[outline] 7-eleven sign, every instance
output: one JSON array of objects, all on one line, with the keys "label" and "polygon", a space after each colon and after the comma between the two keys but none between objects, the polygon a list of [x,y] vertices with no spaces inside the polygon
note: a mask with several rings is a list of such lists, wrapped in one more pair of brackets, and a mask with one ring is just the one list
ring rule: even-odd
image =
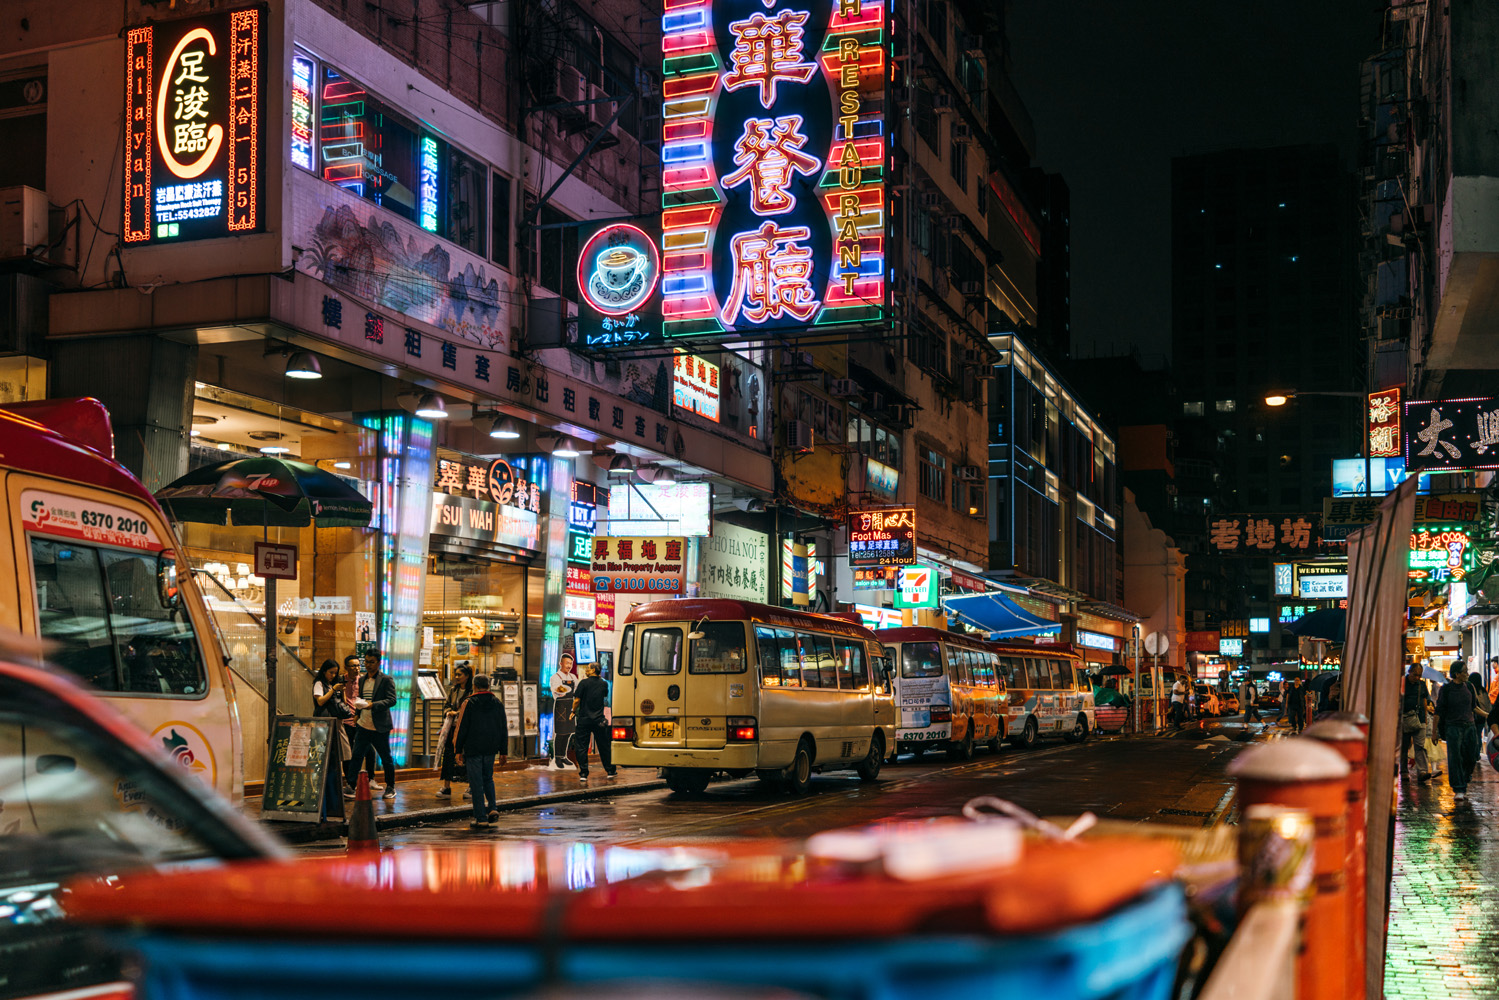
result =
[{"label": "7-eleven sign", "polygon": [[896,579],[894,606],[899,609],[912,608],[934,608],[939,606],[938,578],[935,567],[921,564],[900,567]]}]

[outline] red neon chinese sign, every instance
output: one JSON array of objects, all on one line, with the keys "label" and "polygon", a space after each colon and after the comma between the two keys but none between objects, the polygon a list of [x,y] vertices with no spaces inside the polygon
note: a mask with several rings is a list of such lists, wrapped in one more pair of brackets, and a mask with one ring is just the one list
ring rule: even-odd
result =
[{"label": "red neon chinese sign", "polygon": [[1368,456],[1373,457],[1400,457],[1402,453],[1401,424],[1401,389],[1393,388],[1368,394]]},{"label": "red neon chinese sign", "polygon": [[261,104],[261,82],[264,76],[265,9],[254,7],[182,21],[168,21],[129,30],[126,34],[126,155],[124,180],[123,229],[125,243],[160,243],[219,237],[262,229],[264,125]]}]

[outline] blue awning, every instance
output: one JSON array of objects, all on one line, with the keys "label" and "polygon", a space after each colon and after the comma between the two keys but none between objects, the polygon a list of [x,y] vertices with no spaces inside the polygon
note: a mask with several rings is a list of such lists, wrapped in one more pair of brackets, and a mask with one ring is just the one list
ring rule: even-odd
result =
[{"label": "blue awning", "polygon": [[1003,592],[950,596],[944,600],[945,610],[963,619],[975,627],[990,633],[990,639],[1041,634],[1058,630],[1059,623],[1043,619],[1020,607]]}]

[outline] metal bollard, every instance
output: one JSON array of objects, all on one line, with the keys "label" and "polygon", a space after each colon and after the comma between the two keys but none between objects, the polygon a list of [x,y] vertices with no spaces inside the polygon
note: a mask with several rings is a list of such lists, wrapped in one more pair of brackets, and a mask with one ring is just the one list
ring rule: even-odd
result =
[{"label": "metal bollard", "polygon": [[1368,744],[1365,736],[1352,721],[1338,721],[1328,718],[1313,724],[1304,731],[1304,736],[1326,744],[1342,756],[1350,768],[1346,791],[1348,808],[1347,816],[1345,868],[1347,876],[1348,924],[1349,935],[1347,997],[1351,1000],[1363,1000],[1366,994],[1365,972],[1367,941],[1364,931],[1366,916],[1366,817]]},{"label": "metal bollard", "polygon": [[1228,773],[1239,781],[1240,814],[1259,804],[1303,809],[1313,817],[1315,832],[1315,890],[1303,918],[1303,948],[1297,960],[1297,996],[1306,998],[1345,997],[1349,965],[1347,957],[1348,909],[1344,862],[1346,853],[1347,791],[1350,767],[1340,754],[1324,744],[1308,739],[1288,739],[1261,745],[1238,756],[1230,765]]}]

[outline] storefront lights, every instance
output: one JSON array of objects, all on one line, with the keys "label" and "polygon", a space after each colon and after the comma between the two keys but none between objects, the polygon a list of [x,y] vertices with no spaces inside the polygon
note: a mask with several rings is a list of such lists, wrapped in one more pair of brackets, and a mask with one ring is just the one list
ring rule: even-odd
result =
[{"label": "storefront lights", "polygon": [[581,454],[576,443],[570,438],[565,436],[560,438],[550,452],[553,457],[568,459],[578,458]]},{"label": "storefront lights", "polygon": [[490,437],[509,440],[520,439],[521,433],[518,424],[513,418],[505,417],[498,421],[490,431]]},{"label": "storefront lights", "polygon": [[323,378],[319,363],[313,355],[305,351],[296,351],[289,356],[285,371],[286,377],[303,380],[316,380]]}]

